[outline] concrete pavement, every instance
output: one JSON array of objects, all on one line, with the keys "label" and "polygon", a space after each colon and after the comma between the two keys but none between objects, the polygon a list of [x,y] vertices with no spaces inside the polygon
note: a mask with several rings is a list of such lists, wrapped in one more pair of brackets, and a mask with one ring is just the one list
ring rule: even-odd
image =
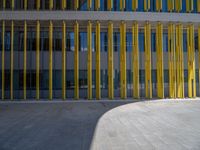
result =
[{"label": "concrete pavement", "polygon": [[137,102],[129,101],[107,101],[91,102],[90,101],[66,102],[59,101],[57,102],[37,102],[33,101],[29,102],[0,102],[0,150],[41,150],[45,149],[52,150],[127,150],[143,149],[147,150],[156,149],[163,149],[172,150],[185,149],[200,150],[200,100],[170,100],[148,101]]}]

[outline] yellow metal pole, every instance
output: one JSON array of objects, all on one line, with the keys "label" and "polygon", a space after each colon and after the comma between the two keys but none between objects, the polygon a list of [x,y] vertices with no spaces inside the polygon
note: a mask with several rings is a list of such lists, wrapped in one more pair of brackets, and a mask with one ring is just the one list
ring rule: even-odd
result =
[{"label": "yellow metal pole", "polygon": [[133,59],[133,66],[132,64],[133,70],[133,98],[138,98],[140,97],[139,86],[139,48],[138,41],[139,43],[138,38],[138,24],[136,21],[133,25],[132,30],[132,35],[133,39],[132,37],[133,43],[133,51],[132,55]]},{"label": "yellow metal pole", "polygon": [[62,96],[63,100],[66,99],[66,25],[65,21],[63,21],[62,32]]},{"label": "yellow metal pole", "polygon": [[99,21],[97,21],[96,26],[96,99],[101,99],[101,65],[100,61],[101,63],[100,58],[101,58],[100,53],[100,32],[101,28],[100,30],[100,25]]},{"label": "yellow metal pole", "polygon": [[15,5],[15,1],[13,0],[11,2],[11,9],[14,10]]},{"label": "yellow metal pole", "polygon": [[79,6],[79,0],[74,0],[74,9],[77,10],[78,10]]},{"label": "yellow metal pole", "polygon": [[150,0],[144,0],[144,11],[149,11],[150,7]]},{"label": "yellow metal pole", "polygon": [[6,0],[3,0],[3,9],[7,8],[6,7]]},{"label": "yellow metal pole", "polygon": [[180,98],[184,98],[184,72],[183,55],[183,25],[179,23],[180,24],[176,25],[176,66],[177,74],[176,72],[177,76],[177,97]]},{"label": "yellow metal pole", "polygon": [[121,98],[124,99],[127,97],[126,84],[126,24],[123,22],[121,22],[120,27],[120,79],[121,89],[120,87]]},{"label": "yellow metal pole", "polygon": [[27,10],[27,0],[24,0],[24,10]]},{"label": "yellow metal pole", "polygon": [[53,67],[52,68],[53,62],[53,25],[52,21],[50,21],[49,28],[49,100],[52,100],[52,89],[53,91],[52,81],[53,71],[52,73]]},{"label": "yellow metal pole", "polygon": [[132,0],[132,10],[135,11],[138,9],[138,0]]},{"label": "yellow metal pole", "polygon": [[111,22],[109,22],[108,27],[108,95],[109,99],[113,99],[114,97],[114,92],[113,87],[114,89],[113,74],[114,76],[113,67],[113,23]]},{"label": "yellow metal pole", "polygon": [[5,97],[4,97],[5,83],[5,21],[3,21],[2,24],[2,99],[3,101]]},{"label": "yellow metal pole", "polygon": [[193,11],[193,0],[186,0],[186,11],[189,12]]},{"label": "yellow metal pole", "polygon": [[100,9],[100,0],[95,0],[95,9],[96,11]]},{"label": "yellow metal pole", "polygon": [[172,98],[176,98],[176,71],[175,73],[176,66],[175,47],[175,25],[171,23],[168,26],[168,56],[169,72],[169,97]]},{"label": "yellow metal pole", "polygon": [[[200,80],[200,25],[198,28],[198,43],[199,57],[199,65],[198,63],[199,69],[199,82]],[[200,81],[199,83],[199,93],[200,91]]]},{"label": "yellow metal pole", "polygon": [[39,100],[40,96],[40,23],[41,22],[37,21],[36,30],[36,99]]},{"label": "yellow metal pole", "polygon": [[192,25],[188,25],[187,30],[187,41],[188,57],[188,97],[196,97],[196,86],[195,69],[195,54],[194,37],[194,25],[190,24]]},{"label": "yellow metal pole", "polygon": [[49,0],[49,10],[52,10],[53,8],[53,0]]},{"label": "yellow metal pole", "polygon": [[148,21],[145,25],[144,29],[145,39],[145,92],[146,98],[152,98],[152,86],[151,71],[151,26]]},{"label": "yellow metal pole", "polygon": [[37,0],[36,3],[36,9],[39,10],[40,8],[40,0]]},{"label": "yellow metal pole", "polygon": [[66,8],[66,0],[62,0],[62,10],[65,10]]},{"label": "yellow metal pole", "polygon": [[171,12],[174,10],[174,0],[168,0],[168,11]]},{"label": "yellow metal pole", "polygon": [[162,0],[156,0],[156,11],[160,12],[162,9]]},{"label": "yellow metal pole", "polygon": [[24,99],[26,99],[26,70],[27,66],[26,68],[27,58],[27,23],[28,22],[24,21],[24,65],[23,78],[24,82],[23,80],[24,92]]},{"label": "yellow metal pole", "polygon": [[91,10],[92,6],[92,0],[87,0],[87,6],[88,10]]},{"label": "yellow metal pole", "polygon": [[112,10],[113,4],[113,0],[108,0],[107,3],[107,8],[110,12]]},{"label": "yellow metal pole", "polygon": [[200,12],[200,1],[198,0],[197,3],[197,12]]},{"label": "yellow metal pole", "polygon": [[74,41],[75,46],[74,57],[74,80],[75,86],[74,93],[74,97],[77,101],[79,98],[79,25],[77,21],[76,20],[74,27],[74,37],[75,43]]},{"label": "yellow metal pole", "polygon": [[14,21],[12,21],[11,24],[11,46],[10,61],[10,99],[13,100],[13,65],[14,59],[13,61],[14,50],[13,52],[14,48]]},{"label": "yellow metal pole", "polygon": [[164,80],[163,65],[163,25],[159,22],[156,27],[156,50],[157,58],[156,56],[157,60],[157,94],[158,98],[164,98]]},{"label": "yellow metal pole", "polygon": [[88,83],[88,99],[92,99],[92,25],[90,21],[88,22],[87,31],[87,46],[88,50],[87,63],[88,73],[87,71],[88,81],[87,79]]},{"label": "yellow metal pole", "polygon": [[125,0],[120,0],[120,9],[122,12],[125,8],[126,2]]},{"label": "yellow metal pole", "polygon": [[182,0],[175,0],[175,8],[177,12],[180,12],[182,9]]}]

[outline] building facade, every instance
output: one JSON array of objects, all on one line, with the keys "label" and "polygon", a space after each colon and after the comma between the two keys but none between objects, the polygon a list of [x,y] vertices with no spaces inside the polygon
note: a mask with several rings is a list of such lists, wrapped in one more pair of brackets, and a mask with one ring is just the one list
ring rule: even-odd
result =
[{"label": "building facade", "polygon": [[200,87],[199,83],[200,73],[200,0],[0,0],[0,61],[2,65],[0,67],[0,99],[83,99],[150,98],[174,98],[195,97],[200,95]]}]

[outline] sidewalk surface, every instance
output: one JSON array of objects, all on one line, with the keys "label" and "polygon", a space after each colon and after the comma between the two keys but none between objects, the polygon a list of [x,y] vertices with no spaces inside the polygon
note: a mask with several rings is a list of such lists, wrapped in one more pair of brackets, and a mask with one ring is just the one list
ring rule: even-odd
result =
[{"label": "sidewalk surface", "polygon": [[199,150],[200,148],[200,100],[163,100],[143,101],[139,102],[133,101],[113,101],[106,100],[102,101],[80,101],[72,102],[66,101],[46,102],[48,101],[38,102],[33,101],[29,102],[0,102],[0,150],[42,150],[46,149],[51,150],[130,150],[142,149],[147,150],[151,149],[182,150],[186,149]]}]

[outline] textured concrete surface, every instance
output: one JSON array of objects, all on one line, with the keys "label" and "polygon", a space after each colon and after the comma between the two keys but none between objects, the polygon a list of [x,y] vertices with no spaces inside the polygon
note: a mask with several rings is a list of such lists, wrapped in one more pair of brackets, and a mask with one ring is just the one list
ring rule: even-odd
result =
[{"label": "textured concrete surface", "polygon": [[46,149],[51,150],[128,150],[142,149],[147,150],[151,149],[182,150],[187,149],[196,150],[200,150],[200,100],[161,100],[159,101],[144,101],[140,102],[124,101],[120,101],[80,102],[7,102],[0,102],[0,150],[42,150]]}]

